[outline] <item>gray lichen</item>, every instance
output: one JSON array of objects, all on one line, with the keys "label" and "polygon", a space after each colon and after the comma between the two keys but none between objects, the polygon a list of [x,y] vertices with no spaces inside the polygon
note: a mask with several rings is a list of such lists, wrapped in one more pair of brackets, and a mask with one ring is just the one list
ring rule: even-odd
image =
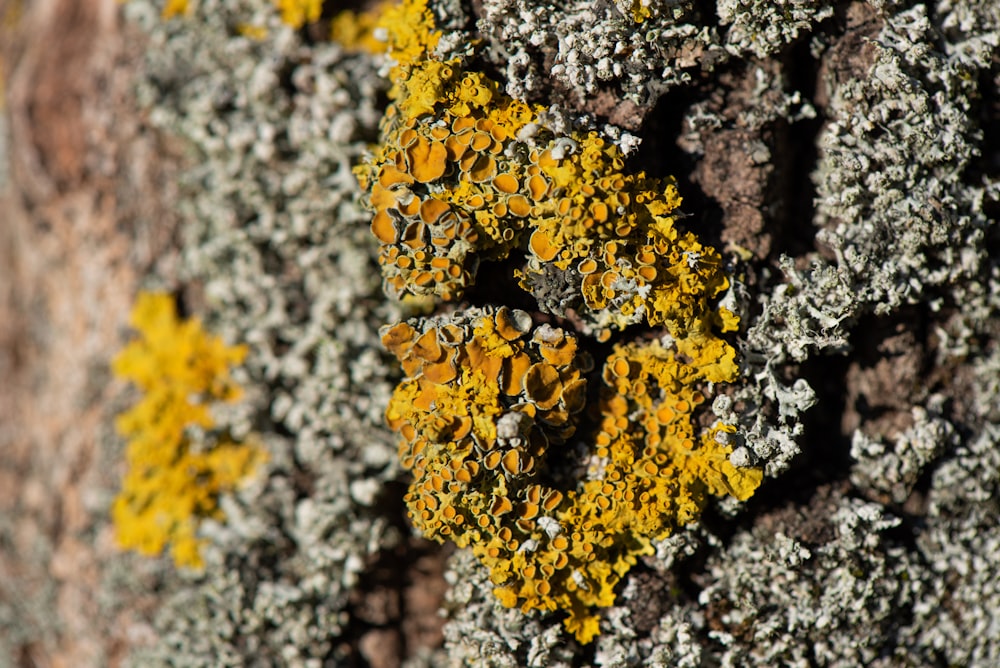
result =
[{"label": "gray lichen", "polygon": [[835,83],[830,104],[833,117],[818,140],[823,153],[815,177],[818,195],[816,222],[822,229],[817,238],[836,253],[839,266],[850,271],[853,300],[859,310],[867,304],[879,315],[920,299],[928,286],[953,284],[976,274],[984,258],[983,234],[987,222],[982,212],[984,187],[963,183],[965,170],[978,151],[980,132],[970,110],[977,95],[977,75],[997,43],[998,33],[987,33],[965,42],[965,47],[951,56],[934,49],[935,32],[923,5],[889,17],[873,44],[873,62],[868,77]]},{"label": "gray lichen", "polygon": [[958,435],[950,422],[919,407],[912,409],[913,425],[902,433],[895,435],[893,444],[889,448],[882,438],[873,438],[858,430],[854,432],[851,445],[851,456],[857,461],[852,472],[851,481],[859,489],[884,495],[894,503],[902,504],[911,495],[918,480],[927,465],[943,452],[952,450],[958,444]]},{"label": "gray lichen", "polygon": [[713,63],[725,57],[714,30],[700,20],[694,3],[689,1],[662,3],[662,7],[648,21],[638,24],[612,3],[579,1],[554,3],[543,0],[485,0],[478,27],[487,38],[493,59],[502,65],[508,94],[521,99],[550,99],[553,88],[569,93],[579,104],[604,88],[618,89],[625,98],[636,105],[651,104],[659,94],[671,87],[690,80],[690,70],[710,69]]},{"label": "gray lichen", "polygon": [[478,28],[486,36],[494,62],[502,67],[508,94],[521,99],[551,99],[553,90],[565,92],[577,106],[602,95],[641,106],[651,106],[661,93],[690,82],[699,72],[709,72],[732,57],[767,56],[795,41],[813,25],[832,14],[832,8],[815,0],[795,0],[780,2],[719,1],[716,16],[704,15],[698,4],[689,0],[651,1],[644,4],[652,14],[639,24],[631,15],[630,2],[551,2],[544,0],[484,0]]},{"label": "gray lichen", "polygon": [[827,3],[814,0],[784,0],[776,2],[772,0],[718,0],[717,11],[721,25],[727,28],[725,42],[726,49],[735,55],[752,54],[761,59],[773,54],[787,44],[792,42],[818,22],[833,15],[834,8]]},{"label": "gray lichen", "polygon": [[997,525],[998,503],[1000,496],[1000,433],[995,425],[990,425],[977,437],[957,450],[955,456],[935,471],[931,487],[926,528],[918,537],[918,550],[929,570],[923,581],[924,591],[913,607],[913,620],[902,634],[912,646],[913,655],[927,662],[942,660],[949,665],[990,666],[1000,661],[1000,622],[996,611],[1000,608],[1000,570],[995,556],[1000,546],[1000,530]]},{"label": "gray lichen", "polygon": [[[898,316],[905,305],[920,305],[934,334],[934,365],[952,371],[958,388],[936,387],[907,400],[910,423],[897,431],[875,432],[872,422],[827,438],[851,466],[807,502],[751,507],[719,503],[712,527],[693,525],[660,544],[624,584],[615,607],[606,611],[592,655],[596,666],[997,665],[1000,661],[1000,575],[996,566],[1000,437],[990,425],[1000,419],[1000,279],[990,207],[1000,190],[977,163],[985,141],[980,105],[999,88],[993,57],[1000,41],[1000,10],[989,0],[895,6],[899,3],[718,2],[711,18],[701,2],[661,2],[641,25],[614,3],[485,0],[476,11],[485,52],[515,98],[562,103],[546,120],[591,128],[620,115],[643,118],[661,94],[682,91],[696,98],[687,109],[680,146],[692,159],[704,159],[720,129],[758,131],[818,114],[812,219],[793,221],[784,231],[806,241],[795,257],[760,257],[724,298],[747,326],[739,338],[745,382],[713,403],[716,415],[739,426],[734,463],[764,465],[774,495],[795,482],[782,478],[803,450],[810,454],[803,418],[822,410],[807,363],[853,354],[860,319]],[[140,665],[320,664],[345,660],[349,593],[365,577],[368,558],[403,539],[378,509],[386,481],[397,477],[392,435],[381,425],[395,371],[378,345],[377,327],[400,316],[382,297],[366,222],[349,169],[378,125],[379,62],[323,42],[311,44],[280,23],[266,0],[206,1],[183,23],[162,23],[151,0],[133,0],[127,10],[152,36],[144,94],[156,124],[186,140],[195,152],[179,207],[186,221],[180,279],[199,288],[210,327],[253,348],[240,381],[249,389],[247,401],[226,417],[239,430],[261,434],[273,456],[265,477],[224,504],[228,523],[207,525],[206,571],[175,580],[158,622],[159,644],[134,660]],[[580,666],[585,655],[552,614],[526,614],[499,606],[486,570],[466,551],[458,551],[449,563],[443,649],[411,657],[411,665]],[[765,60],[810,37],[821,91],[809,99]],[[730,118],[690,84],[726,89],[718,70],[753,72],[755,103]],[[441,50],[461,50],[473,20],[463,2],[430,2],[446,32]],[[860,12],[870,24],[848,62],[836,51],[848,12]],[[766,165],[782,147],[775,142],[744,147],[754,160]],[[668,592],[642,588],[643,573],[683,582]],[[652,625],[639,620],[643,596],[659,601]],[[238,35],[241,23],[268,27],[263,41]],[[610,131],[632,147],[634,136]]]},{"label": "gray lichen", "polygon": [[810,661],[832,666],[874,665],[877,658],[885,657],[898,610],[908,604],[913,592],[906,574],[911,567],[904,549],[883,538],[884,532],[900,523],[898,519],[888,516],[880,506],[845,500],[837,501],[826,521],[833,538],[811,545],[779,531],[772,534],[763,527],[738,535],[728,548],[711,559],[708,568],[709,578],[699,597],[699,604],[714,615],[723,628],[708,632],[712,650],[721,665],[744,665],[748,656],[754,665],[808,665]]},{"label": "gray lichen", "polygon": [[[140,90],[158,126],[187,142],[191,155],[178,206],[184,222],[179,275],[209,326],[230,341],[247,343],[251,350],[237,380],[248,390],[243,401],[228,410],[224,420],[240,435],[253,431],[263,440],[271,456],[262,480],[223,502],[227,523],[203,527],[208,542],[205,572],[182,574],[157,617],[158,645],[133,658],[135,665],[318,665],[345,655],[348,594],[357,584],[370,557],[401,539],[379,510],[384,482],[397,477],[393,437],[381,421],[396,372],[379,347],[377,327],[398,315],[382,296],[372,249],[351,166],[365,148],[381,115],[375,103],[382,86],[371,58],[347,55],[334,44],[307,45],[297,33],[280,22],[270,2],[241,2],[199,2],[193,17],[163,22],[154,3],[137,1],[126,6],[130,17],[146,26],[151,38],[145,81]],[[267,28],[267,36],[258,40],[237,34],[243,23]]]},{"label": "gray lichen", "polygon": [[[745,357],[751,382],[751,397],[739,396],[754,406],[753,395],[779,402],[778,416],[793,423],[810,402],[804,387],[794,392],[775,373],[790,361],[803,361],[819,352],[834,353],[848,350],[850,328],[862,314],[887,315],[904,304],[925,300],[930,289],[946,285],[960,295],[981,271],[986,254],[984,201],[996,195],[996,184],[969,185],[962,176],[977,153],[980,131],[970,111],[978,95],[975,72],[989,63],[988,52],[1000,34],[986,26],[977,35],[962,34],[962,48],[949,55],[935,48],[936,32],[921,5],[888,17],[877,37],[871,42],[872,60],[867,76],[829,81],[831,118],[819,136],[820,160],[814,176],[818,195],[816,211],[817,241],[833,249],[835,264],[814,258],[810,270],[797,269],[789,257],[779,264],[787,279],[759,296],[763,311],[747,332]],[[758,419],[744,429],[749,448],[766,461],[778,441],[791,454],[795,428],[764,425]],[[931,300],[931,308],[939,308],[941,294]],[[752,412],[742,415],[745,424]]]},{"label": "gray lichen", "polygon": [[886,535],[901,523],[877,504],[852,500],[835,493],[798,512],[778,511],[752,530],[738,532],[726,546],[716,536],[704,536],[713,552],[697,580],[699,592],[695,600],[682,595],[661,614],[649,634],[636,634],[634,612],[652,594],[649,590],[625,588],[620,605],[608,613],[610,633],[598,638],[594,666],[717,666],[818,665],[841,666],[870,665],[892,666],[905,655],[895,650],[893,636],[900,610],[909,608],[919,590],[921,570],[903,546]]}]

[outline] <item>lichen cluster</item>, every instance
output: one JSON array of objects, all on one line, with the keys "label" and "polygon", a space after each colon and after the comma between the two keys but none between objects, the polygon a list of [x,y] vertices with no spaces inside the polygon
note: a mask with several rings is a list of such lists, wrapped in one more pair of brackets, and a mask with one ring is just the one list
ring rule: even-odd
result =
[{"label": "lichen cluster", "polygon": [[480,73],[466,70],[460,59],[438,60],[431,55],[440,36],[423,4],[410,2],[387,12],[382,24],[390,34],[389,51],[396,64],[391,73],[393,101],[381,126],[382,141],[372,157],[356,170],[362,187],[368,189],[375,215],[370,228],[381,244],[379,259],[388,291],[395,296],[434,296],[450,302],[460,298],[475,279],[481,261],[506,259],[514,250],[525,254],[528,260],[518,273],[520,286],[531,293],[544,311],[562,316],[575,311],[601,342],[632,323],[667,326],[671,336],[726,346],[711,333],[713,325],[732,332],[737,318],[726,308],[711,309],[707,303],[729,287],[717,253],[690,233],[677,230],[673,216],[681,200],[672,181],[623,173],[624,157],[618,147],[595,133],[556,135],[538,117],[542,110],[500,94],[497,84]]},{"label": "lichen cluster", "polygon": [[634,132],[662,94],[693,82],[726,64],[779,53],[834,12],[828,3],[811,0],[721,0],[715,3],[701,3],[690,0],[621,0],[595,3],[589,0],[483,0],[474,16],[479,33],[485,37],[483,51],[504,80],[506,93],[522,99],[543,100],[559,107],[558,113],[589,111],[606,117]]},{"label": "lichen cluster", "polygon": [[[155,642],[131,649],[133,666],[350,665],[359,661],[357,646],[368,630],[394,624],[394,617],[350,604],[373,562],[407,546],[385,508],[395,507],[400,471],[395,455],[396,437],[384,424],[384,412],[399,372],[394,359],[380,347],[378,327],[400,315],[382,294],[375,258],[376,248],[350,167],[375,138],[385,86],[371,57],[349,54],[334,43],[308,40],[306,30],[287,26],[270,0],[198,0],[184,18],[162,21],[160,0],[130,0],[121,9],[150,36],[137,93],[157,131],[175,138],[186,160],[177,181],[178,255],[161,282],[193,287],[204,326],[226,339],[247,345],[247,355],[235,374],[245,392],[239,403],[216,405],[219,420],[237,434],[253,432],[269,451],[269,464],[245,486],[219,499],[226,520],[201,522],[203,570],[165,569],[154,622]],[[260,36],[247,36],[236,28],[247,23],[263,28]]]},{"label": "lichen cluster", "polygon": [[[449,558],[443,647],[426,652],[405,641],[406,665],[550,666],[999,665],[996,501],[1000,496],[998,433],[1000,268],[996,251],[996,140],[986,125],[996,101],[1000,14],[992,0],[817,2],[613,2],[527,0],[429,1],[440,39],[428,15],[404,4],[389,31],[385,11],[334,18],[332,33],[347,48],[395,51],[382,62],[316,39],[320,25],[292,30],[269,0],[201,0],[184,21],[159,22],[160,0],[130,0],[125,11],[142,16],[153,37],[141,94],[156,125],[189,141],[195,157],[182,185],[183,280],[205,286],[205,321],[227,339],[249,342],[244,401],[266,440],[273,463],[259,489],[221,497],[226,523],[203,522],[205,571],[165,585],[154,647],[134,665],[377,664],[368,647],[388,648],[395,620],[367,616],[369,567],[379,554],[404,548],[381,499],[396,492],[396,443],[416,480],[407,497],[421,530],[470,544]],[[616,147],[623,153],[637,141],[580,118],[583,111],[658,127],[654,102],[663,91],[677,91],[668,123],[680,122],[679,148],[696,167],[688,176],[722,205],[722,237],[741,244],[725,200],[760,212],[760,232],[774,243],[758,246],[745,280],[704,298],[742,312],[743,377],[711,402],[685,414],[728,369],[731,347],[705,352],[698,382],[679,350],[691,329],[626,321],[617,287],[604,306],[570,261],[565,279],[534,233],[548,215],[558,234],[571,218],[544,208],[560,195],[540,156],[550,149],[596,192],[575,194],[585,219],[593,204],[634,186],[598,189]],[[466,252],[440,251],[462,268],[445,306],[431,261],[402,282],[439,314],[382,329],[406,373],[390,416],[407,438],[400,442],[381,422],[399,371],[378,346],[378,327],[401,316],[380,294],[374,258],[388,246],[370,235],[352,172],[379,121],[380,63],[393,83],[391,168],[437,167],[432,143],[445,143],[444,173],[430,180],[385,184],[394,245],[397,226],[427,235],[399,255],[440,252],[431,242],[450,217],[467,219]],[[871,339],[870,320],[888,320],[913,335],[902,357],[923,349],[917,393],[899,383],[893,400],[911,408],[844,427],[839,419],[875,396],[841,393],[859,359],[900,366],[900,350]],[[572,609],[581,630],[594,612],[573,577],[600,578],[601,567],[618,583],[592,646],[582,652],[555,615],[525,614],[500,602]],[[713,522],[679,524],[715,491],[745,492],[751,463],[779,477],[795,458],[796,475],[773,485],[781,497],[732,519],[740,504],[721,498]],[[737,171],[710,190],[699,169],[742,161],[775,170],[758,197],[746,198],[749,179]],[[523,280],[545,314],[466,308],[459,294],[480,305]],[[523,136],[452,125],[466,115],[477,122],[529,99]],[[593,561],[556,569],[561,553],[575,562],[585,549],[572,536],[586,523],[616,544],[591,540]],[[649,443],[680,468],[661,480],[637,468]],[[452,159],[446,151],[478,131],[490,135],[490,146]],[[592,129],[605,143],[592,176],[579,167]],[[466,75],[490,97],[452,112]],[[716,309],[692,310],[707,317],[703,345],[719,346]],[[615,256],[640,269],[640,231]],[[509,204],[519,194],[545,215],[518,217]],[[645,517],[634,498],[652,487],[658,511]],[[537,174],[550,188],[538,204],[523,183]],[[466,178],[461,159],[486,167],[487,181]],[[621,578],[612,568],[642,554],[642,567]],[[485,198],[480,209],[453,195],[462,187]],[[516,266],[523,273],[495,288],[482,285]],[[408,128],[403,97],[425,107]],[[816,85],[795,92],[803,68],[816,74]],[[552,242],[562,252],[580,243],[577,232]],[[799,124],[813,106],[823,122]],[[651,9],[641,24],[630,11]],[[688,491],[661,488],[671,479]]]},{"label": "lichen cluster", "polygon": [[[495,595],[510,608],[570,611],[566,627],[585,643],[598,631],[598,619],[588,608],[613,604],[615,587],[640,554],[652,553],[652,544],[698,516],[709,495],[749,498],[762,479],[759,469],[739,469],[730,463],[732,428],[718,423],[698,436],[691,421],[692,412],[705,398],[694,383],[732,381],[736,372],[731,360],[699,368],[682,351],[666,348],[659,342],[616,346],[603,368],[604,387],[595,406],[599,424],[589,433],[577,434],[587,397],[586,373],[594,366],[573,335],[546,324],[533,328],[529,314],[504,308],[467,310],[456,315],[397,324],[383,330],[383,344],[400,359],[406,377],[394,394],[387,412],[389,424],[401,433],[400,459],[415,476],[406,499],[414,525],[427,536],[469,547],[491,571]],[[558,456],[581,446],[585,452],[572,475],[557,470]]]},{"label": "lichen cluster", "polygon": [[[282,21],[293,28],[298,28],[308,23],[313,23],[319,20],[322,10],[323,0],[272,0],[273,7],[278,10]],[[162,19],[169,19],[180,16],[186,16],[192,13],[192,0],[166,0],[161,13]],[[244,28],[248,25],[241,23],[239,27]]]},{"label": "lichen cluster", "polygon": [[599,631],[592,607],[612,605],[615,586],[639,556],[676,527],[696,519],[709,494],[748,498],[762,480],[759,469],[738,469],[729,462],[731,428],[718,424],[698,435],[692,423],[705,384],[736,380],[735,350],[716,333],[735,330],[738,317],[711,302],[729,286],[717,253],[674,225],[680,199],[672,181],[625,173],[621,150],[595,133],[558,135],[542,123],[540,109],[505,96],[493,80],[468,68],[463,58],[440,59],[433,54],[440,37],[422,0],[410,0],[384,14],[381,25],[388,36],[393,101],[381,126],[381,144],[356,171],[374,212],[371,231],[381,244],[379,257],[388,293],[458,301],[475,282],[481,263],[518,255],[526,259],[515,275],[545,313],[581,320],[582,333],[602,341],[638,322],[663,329],[662,341],[618,345],[603,368],[604,389],[592,392],[588,430],[579,441],[588,453],[575,476],[559,470],[567,445],[583,421],[591,363],[572,333],[544,324],[534,329],[529,314],[504,308],[459,311],[449,317],[398,324],[383,331],[383,344],[401,360],[406,377],[395,392],[387,414],[390,425],[402,434],[401,463],[415,474],[407,500],[414,523],[428,536],[470,547],[491,570],[496,595],[511,608],[569,611],[565,626],[585,643]]},{"label": "lichen cluster", "polygon": [[[126,455],[128,469],[111,511],[120,546],[148,555],[159,555],[168,546],[177,566],[198,567],[202,565],[197,534],[199,522],[205,518],[221,519],[218,495],[231,490],[253,472],[266,456],[262,449],[250,442],[239,443],[218,428],[210,410],[212,402],[234,402],[241,394],[229,376],[230,367],[241,362],[246,354],[246,346],[227,347],[220,338],[206,334],[198,320],[179,321],[171,296],[159,293],[140,293],[131,317],[131,324],[141,334],[113,360],[114,375],[132,382],[143,392],[140,402],[117,418],[116,427],[128,440]],[[211,436],[194,441],[190,433],[195,428]]]}]

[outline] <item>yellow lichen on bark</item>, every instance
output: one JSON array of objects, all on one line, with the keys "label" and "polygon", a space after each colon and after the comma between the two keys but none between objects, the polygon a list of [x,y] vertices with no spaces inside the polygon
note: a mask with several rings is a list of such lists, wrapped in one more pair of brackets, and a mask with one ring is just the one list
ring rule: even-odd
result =
[{"label": "yellow lichen on bark", "polygon": [[411,520],[426,536],[469,548],[490,570],[494,593],[505,606],[569,613],[564,625],[583,643],[599,632],[598,608],[614,604],[614,589],[635,562],[678,527],[696,520],[711,496],[749,497],[762,481],[761,469],[735,467],[730,461],[734,427],[719,423],[701,428],[707,388],[738,379],[736,351],[719,333],[737,330],[739,317],[715,303],[729,286],[720,254],[674,223],[681,199],[673,180],[625,172],[622,150],[595,132],[559,134],[545,127],[543,109],[506,96],[497,82],[468,68],[463,58],[444,60],[433,54],[440,37],[423,0],[405,0],[375,21],[384,39],[392,86],[379,144],[355,172],[374,213],[370,229],[380,243],[379,260],[387,293],[457,302],[475,283],[480,261],[524,257],[514,275],[544,311],[579,324],[579,332],[603,342],[634,325],[657,328],[659,339],[614,346],[598,377],[577,335],[546,323],[535,327],[529,314],[497,305],[402,323],[383,329],[383,345],[399,358],[405,375],[386,411],[389,424],[401,434],[400,461],[415,476],[406,498]]},{"label": "yellow lichen on bark", "polygon": [[[496,597],[510,608],[568,611],[566,627],[585,643],[600,629],[594,609],[614,604],[614,588],[640,555],[652,553],[653,542],[668,537],[674,529],[696,519],[710,496],[749,497],[763,479],[760,469],[737,468],[729,462],[733,428],[720,423],[698,432],[693,416],[706,398],[698,385],[735,380],[738,371],[732,354],[687,357],[674,346],[657,342],[617,346],[604,364],[595,422],[586,432],[587,373],[592,365],[572,334],[545,324],[534,328],[528,313],[500,307],[473,310],[447,317],[411,321],[383,328],[383,344],[400,360],[406,376],[394,393],[387,412],[388,424],[400,433],[400,463],[415,476],[405,498],[413,524],[428,537],[470,548],[490,570]],[[578,463],[578,480],[558,483],[553,473],[570,439],[591,448]]]},{"label": "yellow lichen on bark", "polygon": [[282,21],[294,28],[298,28],[308,23],[314,23],[319,20],[322,12],[323,0],[273,0],[274,4],[281,14]]},{"label": "yellow lichen on bark", "polygon": [[[245,359],[246,346],[226,346],[220,338],[206,334],[198,320],[179,320],[172,298],[167,294],[140,293],[129,321],[139,334],[111,363],[115,376],[135,384],[143,395],[137,404],[117,418],[116,428],[127,439],[126,454],[128,469],[111,510],[119,545],[153,557],[168,548],[177,566],[199,568],[202,564],[197,528],[203,518],[223,519],[217,503],[219,494],[233,490],[267,458],[263,448],[251,440],[236,443],[225,431],[218,431],[210,409],[210,403],[236,401],[242,392],[229,376],[230,368]],[[199,429],[204,435],[196,447],[188,434],[190,429]]]}]

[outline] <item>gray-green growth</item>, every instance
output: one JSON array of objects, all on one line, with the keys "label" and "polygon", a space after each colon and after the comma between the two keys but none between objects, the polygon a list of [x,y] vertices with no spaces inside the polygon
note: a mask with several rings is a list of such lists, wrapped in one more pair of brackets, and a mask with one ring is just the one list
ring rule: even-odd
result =
[{"label": "gray-green growth", "polygon": [[[238,431],[259,433],[271,455],[263,481],[224,502],[226,524],[208,526],[205,573],[181,575],[172,586],[157,619],[158,644],[132,658],[135,665],[321,665],[342,653],[348,594],[363,575],[367,558],[402,538],[376,509],[386,481],[397,477],[394,438],[381,421],[396,371],[379,347],[377,327],[400,315],[382,297],[373,251],[351,167],[372,139],[381,113],[375,101],[383,86],[371,58],[347,55],[334,44],[307,45],[299,34],[282,24],[268,1],[198,2],[194,16],[163,22],[156,2],[128,3],[126,13],[150,32],[145,78],[139,91],[159,128],[186,141],[190,152],[178,206],[183,222],[180,281],[200,296],[199,313],[228,340],[248,343],[251,351],[238,379],[247,395],[224,419]],[[238,34],[239,24],[266,25],[268,36],[258,41]]]},{"label": "gray-green growth", "polygon": [[[825,411],[804,363],[853,353],[862,320],[894,318],[916,304],[935,342],[928,363],[948,370],[956,380],[907,398],[908,423],[895,430],[864,421],[833,445],[851,469],[804,500],[792,498],[719,531],[696,525],[664,542],[642,566],[657,583],[686,582],[660,594],[629,580],[606,618],[593,655],[595,666],[1000,665],[1000,574],[996,565],[1000,484],[1000,419],[1000,263],[996,249],[996,139],[983,124],[983,101],[999,98],[1000,9],[993,0],[901,3],[718,2],[711,17],[702,3],[660,1],[652,19],[637,25],[613,3],[483,0],[478,24],[488,54],[514,96],[552,103],[554,94],[569,102],[552,122],[599,127],[629,104],[641,119],[665,91],[696,96],[684,114],[681,149],[700,160],[712,133],[732,124],[752,131],[822,115],[811,178],[817,191],[811,219],[792,221],[795,234],[815,243],[795,257],[757,258],[727,297],[746,325],[739,337],[746,383],[714,403],[717,414],[740,425],[736,460],[764,464],[776,494],[797,484],[787,469],[816,446],[803,437],[807,411]],[[152,36],[143,93],[157,124],[188,141],[195,159],[185,178],[183,281],[200,287],[211,328],[253,347],[242,383],[252,391],[233,421],[263,434],[273,458],[266,480],[225,504],[229,523],[209,527],[206,573],[177,579],[158,619],[159,644],[133,660],[136,664],[233,665],[247,661],[337,666],[351,588],[365,577],[365,558],[401,539],[375,507],[386,481],[397,477],[392,437],[380,424],[395,372],[378,345],[377,327],[399,316],[380,294],[366,221],[349,168],[375,134],[380,63],[322,42],[311,45],[279,22],[267,0],[204,1],[192,19],[163,24],[152,0],[133,0],[126,9]],[[498,607],[484,570],[461,551],[450,562],[444,648],[412,658],[411,665],[580,666],[583,655],[553,615],[527,615]],[[870,24],[851,68],[818,67],[820,94],[807,99],[761,63],[781,57],[790,45],[809,46],[816,63],[832,64],[848,11],[860,12]],[[734,121],[711,110],[711,91],[730,92],[721,70],[759,72],[758,100]],[[430,1],[442,27],[465,27],[455,1]],[[745,149],[765,163],[786,147],[760,142]],[[237,34],[242,22],[268,26],[269,36],[258,42]],[[458,50],[469,34],[445,32],[441,50]],[[736,504],[719,505],[721,521],[747,511]],[[634,147],[634,135],[610,129],[622,144]],[[651,595],[661,608],[642,612]]]}]

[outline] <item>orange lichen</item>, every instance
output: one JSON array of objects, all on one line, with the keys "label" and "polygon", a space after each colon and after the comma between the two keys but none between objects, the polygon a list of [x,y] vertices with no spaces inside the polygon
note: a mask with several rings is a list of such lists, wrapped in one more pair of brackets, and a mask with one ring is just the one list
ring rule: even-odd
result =
[{"label": "orange lichen", "polygon": [[441,60],[432,54],[440,38],[423,0],[407,0],[381,17],[390,69],[392,103],[381,125],[381,143],[355,171],[374,212],[370,230],[380,242],[379,260],[389,294],[457,301],[474,282],[481,261],[508,259],[516,250],[525,260],[515,277],[548,314],[572,316],[584,334],[606,342],[613,333],[639,323],[660,329],[662,341],[617,345],[602,368],[600,390],[587,391],[592,362],[575,335],[547,324],[533,328],[529,314],[504,307],[477,309],[385,327],[383,345],[399,358],[406,377],[396,389],[387,412],[388,423],[401,434],[400,460],[415,478],[405,499],[415,526],[431,537],[469,547],[490,570],[496,596],[507,606],[569,612],[565,626],[585,643],[600,630],[594,608],[612,605],[615,586],[634,563],[679,526],[696,519],[710,495],[749,498],[762,479],[761,470],[736,468],[729,462],[731,426],[696,427],[708,385],[737,379],[736,351],[718,333],[736,330],[737,315],[713,304],[729,286],[719,254],[674,225],[680,198],[672,180],[625,173],[621,150],[595,133],[560,135],[543,124],[541,110],[504,95],[496,81],[466,69],[461,59]]},{"label": "orange lichen", "polygon": [[[480,73],[465,71],[460,60],[439,61],[431,54],[440,37],[423,2],[411,0],[384,12],[378,24],[387,36],[386,48],[391,61],[392,101],[381,127],[382,143],[356,172],[375,212],[371,230],[382,243],[379,257],[387,290],[394,295],[436,296],[446,301],[458,300],[475,280],[480,261],[504,259],[516,248],[529,258],[518,274],[521,287],[535,294],[544,309],[560,315],[574,309],[601,340],[634,323],[668,326],[674,336],[728,286],[717,252],[700,244],[692,233],[676,230],[673,215],[681,201],[673,181],[623,173],[624,157],[619,148],[594,133],[559,136],[540,123],[540,109],[505,96],[497,84]],[[419,215],[427,201],[442,203],[433,222]]]},{"label": "orange lichen", "polygon": [[[244,346],[227,347],[219,338],[207,335],[197,320],[179,321],[170,295],[141,292],[129,321],[142,336],[128,345],[114,360],[112,368],[116,376],[133,382],[144,394],[135,406],[118,417],[116,427],[128,440],[126,455],[128,470],[111,510],[120,546],[149,555],[159,555],[168,545],[177,566],[196,567],[202,566],[197,527],[202,518],[223,519],[217,503],[220,494],[235,488],[266,458],[263,449],[252,442],[236,443],[224,432],[218,432],[209,408],[210,401],[235,402],[241,392],[229,376],[229,367],[241,362],[247,352]],[[205,432],[209,438],[196,449],[186,433],[194,426]]]},{"label": "orange lichen", "polygon": [[184,16],[190,13],[190,9],[188,0],[167,0],[161,13],[161,19],[168,20],[177,16]]},{"label": "orange lichen", "polygon": [[390,109],[382,126],[386,140],[372,160],[358,170],[359,181],[370,190],[370,202],[375,212],[371,230],[383,243],[379,257],[387,290],[396,295],[435,295],[449,301],[460,297],[474,280],[480,259],[500,259],[518,244],[532,206],[519,190],[523,177],[521,166],[503,154],[513,135],[532,117],[528,106],[510,100],[492,105],[496,86],[481,75],[460,72],[457,62],[426,61],[420,67],[397,65],[396,106]]},{"label": "orange lichen", "polygon": [[394,393],[387,412],[388,424],[401,433],[400,460],[415,477],[405,498],[413,524],[429,537],[467,546],[490,568],[497,598],[512,608],[569,611],[565,626],[585,643],[599,630],[592,608],[613,605],[615,586],[640,555],[653,552],[652,542],[667,537],[673,529],[696,518],[710,495],[748,498],[762,480],[760,469],[738,469],[729,462],[731,427],[719,424],[698,434],[691,416],[704,398],[695,383],[733,381],[737,371],[731,354],[718,361],[692,358],[658,342],[616,347],[603,368],[604,385],[596,427],[583,440],[592,448],[579,463],[583,475],[574,483],[554,484],[560,460],[553,457],[583,425],[590,362],[571,334],[548,325],[532,328],[528,313],[501,308],[468,311],[455,316],[402,323],[383,329],[383,344],[401,361],[406,377]]}]

